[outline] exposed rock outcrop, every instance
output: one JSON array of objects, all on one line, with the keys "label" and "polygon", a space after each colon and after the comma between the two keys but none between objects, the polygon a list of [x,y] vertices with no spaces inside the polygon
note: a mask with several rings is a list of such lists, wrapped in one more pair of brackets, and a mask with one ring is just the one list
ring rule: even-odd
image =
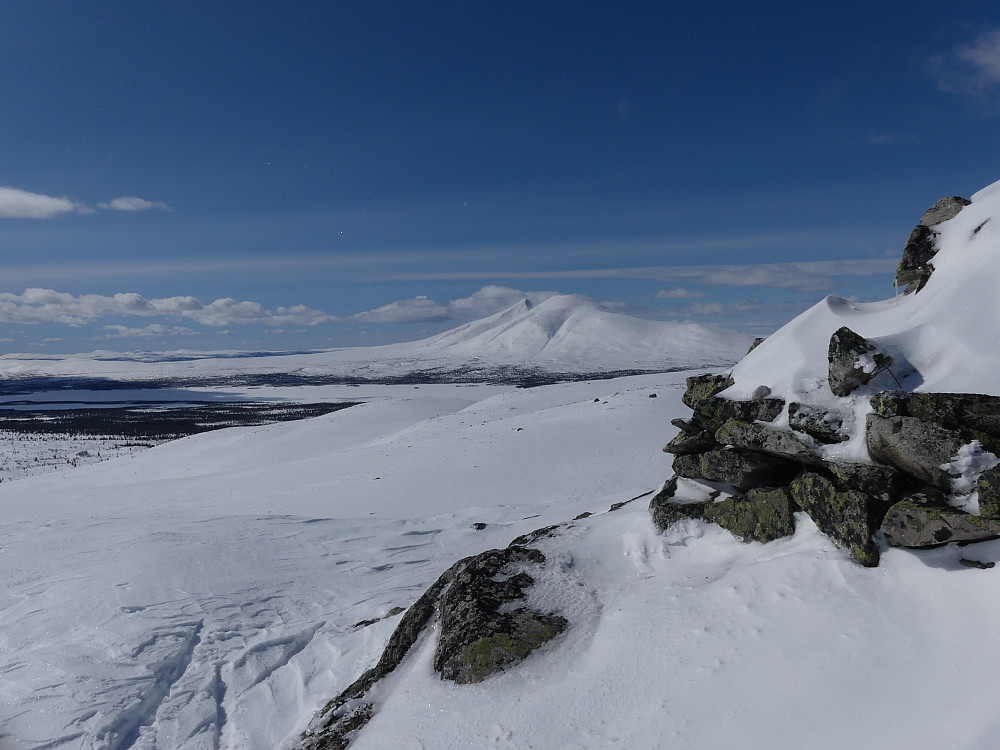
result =
[{"label": "exposed rock outcrop", "polygon": [[[535,582],[530,573],[546,562],[541,551],[514,541],[507,549],[488,551],[460,561],[447,570],[404,614],[377,664],[323,707],[300,738],[296,750],[345,750],[356,733],[370,720],[377,707],[371,690],[399,665],[435,615],[439,617],[441,627],[434,658],[434,669],[444,678],[460,683],[478,682],[516,663],[564,630],[569,622],[559,614],[536,612],[524,604],[525,593]],[[543,537],[555,527],[540,530],[536,538]]]},{"label": "exposed rock outcrop", "polygon": [[980,541],[1000,536],[1000,520],[987,518],[969,513],[945,504],[939,496],[920,493],[893,505],[889,510],[883,522],[882,529],[888,542],[893,546],[917,548],[933,547],[952,542],[963,542]]},{"label": "exposed rock outcrop", "polygon": [[854,489],[840,489],[832,480],[817,473],[805,473],[793,481],[790,487],[792,499],[809,515],[820,529],[846,549],[857,562],[870,567],[877,566],[879,559],[879,548],[872,535],[879,529],[888,506],[883,500]]},{"label": "exposed rock outcrop", "polygon": [[955,217],[970,201],[957,195],[939,199],[923,216],[920,222],[912,231],[904,247],[901,260],[896,271],[896,283],[900,286],[907,286],[906,293],[916,293],[925,286],[934,269],[930,261],[938,253],[935,241],[938,233],[931,227]]}]

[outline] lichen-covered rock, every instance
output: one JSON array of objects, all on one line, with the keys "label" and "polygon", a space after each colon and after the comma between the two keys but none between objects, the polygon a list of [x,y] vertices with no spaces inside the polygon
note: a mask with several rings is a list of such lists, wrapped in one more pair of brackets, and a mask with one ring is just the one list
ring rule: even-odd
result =
[{"label": "lichen-covered rock", "polygon": [[950,492],[953,476],[941,467],[950,462],[966,442],[959,432],[913,417],[898,416],[892,417],[883,417],[870,413],[867,417],[867,445],[872,456],[878,460],[889,464],[924,483],[932,485],[946,492]]},{"label": "lichen-covered rock", "polygon": [[651,499],[649,508],[654,525],[662,532],[678,521],[686,519],[696,519],[700,520],[703,516],[703,510],[709,501],[701,502],[675,502],[674,500],[678,487],[677,476],[671,478],[657,494]]},{"label": "lichen-covered rock", "polygon": [[879,392],[870,398],[870,403],[873,409],[876,414],[883,417],[902,416],[908,416],[906,406],[911,394],[903,391],[895,390]]},{"label": "lichen-covered rock", "polygon": [[858,490],[881,500],[888,506],[898,501],[911,486],[911,482],[900,472],[888,465],[838,461],[829,461],[824,463],[824,467],[833,474],[838,484],[844,487]]},{"label": "lichen-covered rock", "polygon": [[708,430],[686,431],[682,430],[663,448],[664,452],[679,455],[704,452],[713,448],[718,445],[712,432]]},{"label": "lichen-covered rock", "polygon": [[692,424],[699,428],[714,431],[730,420],[749,422],[759,421],[768,422],[772,421],[782,412],[785,402],[778,398],[765,398],[757,400],[732,400],[719,397],[711,397],[697,404],[693,409]]},{"label": "lichen-covered rock", "polygon": [[894,546],[914,548],[931,547],[951,542],[986,540],[1000,535],[1000,520],[973,515],[941,503],[922,503],[907,499],[897,503],[889,509],[881,527],[888,542]]},{"label": "lichen-covered rock", "polygon": [[977,490],[980,513],[983,518],[1000,519],[1000,465],[981,472],[977,484]]},{"label": "lichen-covered rock", "polygon": [[374,704],[366,698],[373,686],[397,667],[413,645],[436,610],[438,598],[467,560],[462,560],[451,567],[408,609],[393,633],[377,664],[370,669],[324,706],[300,737],[296,750],[345,750],[356,732],[362,728],[372,716]]},{"label": "lichen-covered rock", "polygon": [[857,490],[840,490],[830,479],[815,473],[805,473],[794,480],[790,486],[792,499],[807,513],[821,530],[848,551],[857,562],[869,567],[878,566],[879,549],[872,536],[880,527],[887,505],[880,500]]},{"label": "lichen-covered rock", "polygon": [[715,432],[715,440],[719,443],[743,449],[750,450],[806,464],[821,465],[822,461],[815,450],[804,443],[792,433],[758,424],[736,420],[729,420]]},{"label": "lichen-covered rock", "polygon": [[960,429],[964,428],[994,436],[1000,436],[1000,397],[980,394],[958,393],[915,393],[910,395],[905,406],[907,415],[928,421],[932,421],[953,429]]},{"label": "lichen-covered rock", "polygon": [[714,374],[704,374],[686,378],[687,388],[681,399],[684,404],[693,409],[700,403],[732,385],[734,381],[728,375]]},{"label": "lichen-covered rock", "polygon": [[460,683],[479,682],[520,660],[564,630],[568,624],[565,618],[555,614],[540,613],[523,606],[512,607],[512,603],[522,599],[534,580],[523,568],[544,563],[545,556],[536,549],[516,546],[487,552],[470,559],[458,572],[440,600],[440,634],[433,662],[434,669],[444,678]]},{"label": "lichen-covered rock", "polygon": [[847,396],[859,387],[871,381],[877,373],[893,364],[892,357],[879,349],[876,345],[845,326],[834,332],[831,337],[828,349],[828,374],[830,390],[837,396]]},{"label": "lichen-covered rock", "polygon": [[796,509],[786,488],[758,488],[749,490],[745,495],[730,497],[713,502],[706,503],[701,509],[701,516],[704,520],[716,523],[745,541],[755,541],[766,543],[793,534],[795,530],[794,513]]},{"label": "lichen-covered rock", "polygon": [[853,425],[853,414],[835,409],[829,410],[794,402],[789,404],[789,427],[793,430],[806,434],[823,443],[830,444],[844,442],[850,439],[850,430]]},{"label": "lichen-covered rock", "polygon": [[724,482],[740,489],[780,486],[785,484],[800,470],[797,464],[775,457],[759,453],[731,448],[719,448],[704,453],[676,456],[673,462],[673,470],[678,476],[695,479]]}]

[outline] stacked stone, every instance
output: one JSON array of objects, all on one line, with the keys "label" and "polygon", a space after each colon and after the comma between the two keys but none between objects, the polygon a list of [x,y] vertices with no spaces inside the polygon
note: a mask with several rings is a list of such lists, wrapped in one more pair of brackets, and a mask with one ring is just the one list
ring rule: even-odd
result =
[{"label": "stacked stone", "polygon": [[[794,511],[805,510],[820,528],[865,566],[878,565],[878,546],[873,537],[890,506],[900,498],[906,480],[892,467],[859,463],[827,462],[819,456],[818,444],[841,442],[849,437],[843,427],[850,415],[829,413],[797,403],[788,404],[791,431],[780,430],[761,423],[773,421],[786,406],[784,401],[759,392],[750,400],[730,400],[717,394],[733,383],[726,375],[703,375],[690,378],[682,401],[694,411],[690,420],[673,423],[682,431],[663,450],[674,454],[674,477],[650,502],[654,521],[662,530],[681,518],[694,518],[717,523],[743,539],[766,542],[794,533]],[[688,502],[678,497],[678,477],[724,483],[732,488],[725,496],[721,493],[702,502]]]},{"label": "stacked stone", "polygon": [[[955,484],[961,477],[954,460],[962,453],[1000,454],[1000,397],[975,394],[881,392],[870,399],[873,411],[866,419],[866,438],[872,464],[823,460],[818,446],[848,439],[851,415],[795,403],[788,404],[789,431],[763,424],[774,420],[786,405],[763,391],[748,400],[730,400],[719,394],[733,383],[726,375],[703,375],[689,378],[682,401],[693,410],[690,420],[674,420],[680,432],[663,450],[674,454],[673,477],[651,501],[653,520],[662,531],[679,519],[692,518],[717,523],[743,539],[766,542],[794,533],[794,511],[804,510],[821,529],[863,566],[877,566],[880,555],[875,533],[881,531],[890,545],[920,548],[955,542],[979,541],[1000,536],[1000,464],[979,473],[978,480],[979,515],[949,505],[949,498],[963,489]],[[890,357],[853,332],[840,329],[831,340],[830,374],[863,381],[874,373],[860,373],[838,361],[844,339],[856,340],[869,361],[891,361]],[[713,492],[707,500],[693,503],[678,496],[678,477],[722,483],[731,488],[729,493]]]}]

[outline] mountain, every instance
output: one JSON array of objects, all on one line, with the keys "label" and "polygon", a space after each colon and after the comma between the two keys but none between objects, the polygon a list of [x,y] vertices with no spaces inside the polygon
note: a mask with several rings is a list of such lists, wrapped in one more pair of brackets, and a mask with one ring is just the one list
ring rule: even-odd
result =
[{"label": "mountain", "polygon": [[536,304],[526,300],[492,316],[466,324],[418,343],[420,347],[440,358],[476,359],[505,364],[528,364],[550,369],[585,372],[603,369],[661,369],[696,365],[701,362],[716,364],[741,356],[749,343],[747,336],[716,327],[684,322],[660,322],[603,310],[591,300],[578,295],[556,295]]},{"label": "mountain", "polygon": [[586,375],[630,371],[656,371],[732,364],[746,351],[750,337],[720,328],[687,322],[661,322],[605,311],[584,296],[557,294],[535,305],[526,299],[501,312],[420,341],[370,347],[344,348],[302,353],[187,352],[135,353],[98,352],[68,356],[11,354],[0,357],[0,376],[9,379],[36,377],[84,377],[129,380],[174,380],[185,381],[253,376],[381,380],[411,377],[451,380],[505,380],[512,371]]}]

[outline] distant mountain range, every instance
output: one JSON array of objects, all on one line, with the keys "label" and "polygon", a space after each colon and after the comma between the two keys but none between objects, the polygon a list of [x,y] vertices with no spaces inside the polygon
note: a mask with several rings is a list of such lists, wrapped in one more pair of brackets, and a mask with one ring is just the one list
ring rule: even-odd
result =
[{"label": "distant mountain range", "polygon": [[536,304],[526,299],[501,312],[420,341],[370,347],[359,347],[303,352],[96,352],[74,355],[11,354],[0,357],[0,378],[13,381],[34,378],[93,378],[111,381],[152,381],[196,383],[235,379],[245,382],[289,383],[363,381],[530,381],[535,378],[546,380],[727,365],[736,362],[746,351],[750,337],[720,328],[687,322],[655,321],[605,310],[583,295],[556,295]]}]

